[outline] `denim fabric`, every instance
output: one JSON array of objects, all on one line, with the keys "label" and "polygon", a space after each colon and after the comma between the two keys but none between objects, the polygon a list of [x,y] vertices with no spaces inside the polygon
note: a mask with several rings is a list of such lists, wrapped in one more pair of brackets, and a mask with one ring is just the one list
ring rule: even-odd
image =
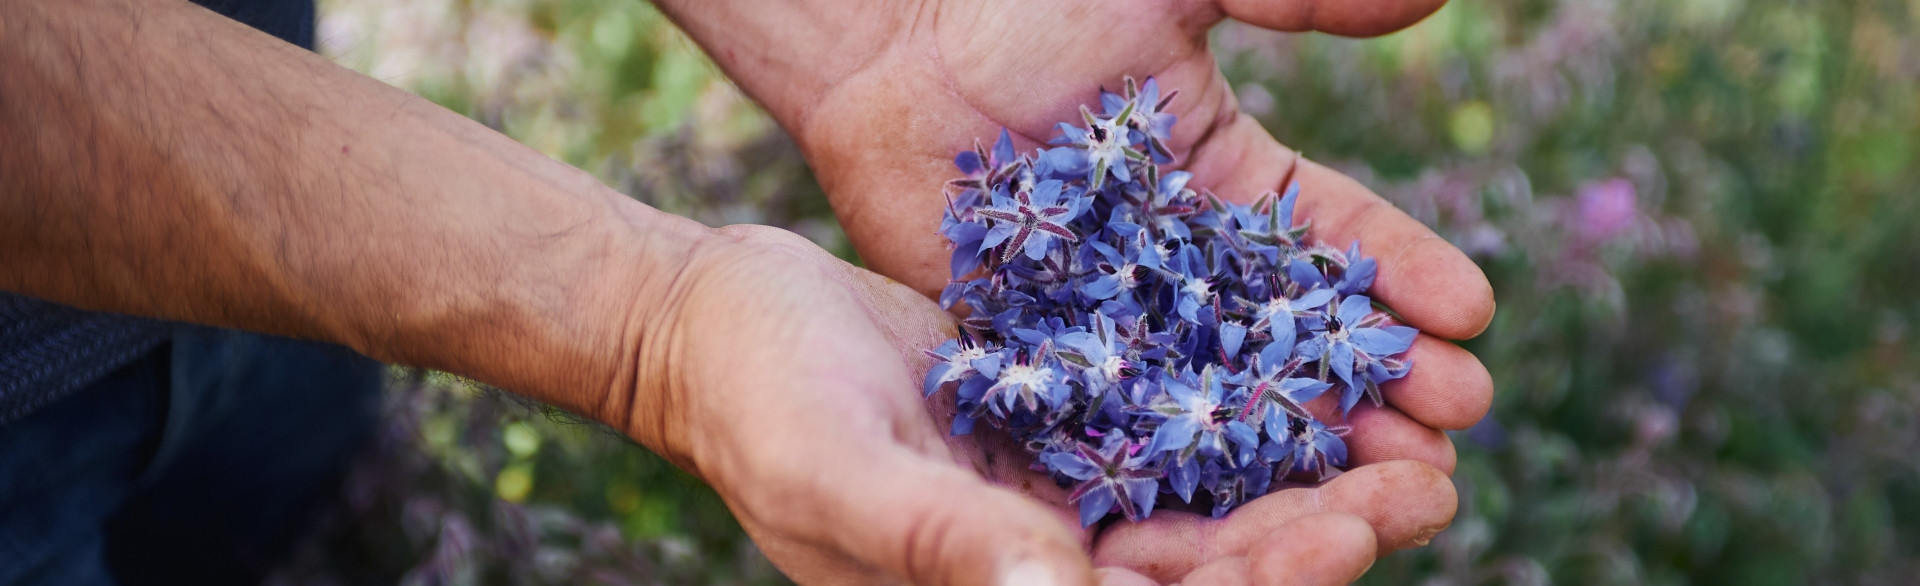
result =
[{"label": "denim fabric", "polygon": [[182,327],[169,344],[100,381],[0,429],[0,584],[240,584],[258,582],[291,544],[316,501],[330,493],[354,451],[375,428],[383,366],[340,347],[223,330]]},{"label": "denim fabric", "polygon": [[[0,291],[0,426],[52,402],[141,357],[164,340],[170,324],[128,316],[83,311],[36,299]],[[306,49],[314,48],[315,6],[312,0],[195,0],[202,6]]]},{"label": "denim fabric", "polygon": [[[292,541],[316,500],[331,492],[351,455],[376,423],[382,365],[336,346],[77,310],[0,291],[0,585],[240,584],[257,582]],[[312,0],[202,0],[201,5],[311,50],[315,15]]]}]

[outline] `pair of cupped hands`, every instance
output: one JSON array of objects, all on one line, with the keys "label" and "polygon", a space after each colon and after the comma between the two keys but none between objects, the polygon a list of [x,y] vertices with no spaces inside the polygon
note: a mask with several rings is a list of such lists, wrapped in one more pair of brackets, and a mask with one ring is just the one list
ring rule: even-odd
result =
[{"label": "pair of cupped hands", "polygon": [[[1493,385],[1477,358],[1446,340],[1477,336],[1495,311],[1491,286],[1468,257],[1361,185],[1284,147],[1239,108],[1206,43],[1206,31],[1226,17],[1277,30],[1372,36],[1411,26],[1444,0],[991,0],[867,2],[836,0],[664,0],[658,4],[796,138],[870,271],[844,263],[801,237],[769,227],[728,227],[698,246],[653,315],[656,327],[640,350],[628,433],[714,485],[766,556],[802,583],[1133,584],[1345,583],[1359,577],[1380,554],[1425,544],[1450,523],[1458,501],[1449,477],[1456,454],[1443,430],[1468,428],[1488,410]],[[1412,375],[1385,386],[1383,408],[1364,403],[1349,415],[1352,469],[1324,483],[1279,489],[1218,519],[1164,508],[1142,522],[1081,527],[1063,489],[1029,466],[1032,457],[990,429],[950,437],[951,392],[923,399],[918,382],[932,361],[922,352],[956,335],[956,321],[929,299],[949,280],[945,241],[935,233],[954,154],[1009,127],[1023,150],[1051,138],[1053,122],[1077,119],[1077,108],[1127,76],[1155,76],[1164,90],[1177,90],[1176,165],[1195,174],[1194,185],[1243,203],[1280,186],[1288,175],[1302,184],[1298,217],[1313,219],[1316,236],[1340,247],[1355,239],[1381,263],[1373,293],[1423,332],[1410,352]]]}]

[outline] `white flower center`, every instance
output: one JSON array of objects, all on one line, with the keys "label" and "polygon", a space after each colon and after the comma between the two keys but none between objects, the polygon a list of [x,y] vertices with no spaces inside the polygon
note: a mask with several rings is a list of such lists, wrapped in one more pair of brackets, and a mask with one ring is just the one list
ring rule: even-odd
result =
[{"label": "white flower center", "polygon": [[1010,386],[1024,386],[1036,388],[1042,387],[1052,379],[1052,370],[1048,368],[1036,368],[1030,365],[1013,364],[1002,368],[999,379]]},{"label": "white flower center", "polygon": [[1283,296],[1272,298],[1267,305],[1266,311],[1269,316],[1276,317],[1291,313],[1291,300]]},{"label": "white flower center", "polygon": [[987,355],[985,349],[981,347],[970,347],[961,349],[950,358],[949,363],[957,367],[969,368],[973,360],[983,358]]},{"label": "white flower center", "polygon": [[1111,121],[1103,121],[1098,123],[1099,131],[1090,129],[1087,137],[1090,160],[1096,163],[1103,160],[1111,163],[1124,157],[1121,151],[1126,145],[1125,133],[1128,131],[1122,126]]},{"label": "white flower center", "polygon": [[1130,290],[1136,287],[1138,283],[1134,275],[1137,266],[1133,264],[1126,264],[1119,268],[1116,274],[1119,287],[1122,289]]},{"label": "white flower center", "polygon": [[1190,279],[1184,288],[1187,292],[1192,294],[1203,304],[1209,300],[1212,293],[1209,283],[1203,279]]}]

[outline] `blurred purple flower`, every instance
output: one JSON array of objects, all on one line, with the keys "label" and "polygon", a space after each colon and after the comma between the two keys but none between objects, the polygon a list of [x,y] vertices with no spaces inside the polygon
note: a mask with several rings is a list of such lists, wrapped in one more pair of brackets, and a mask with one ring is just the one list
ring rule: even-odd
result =
[{"label": "blurred purple flower", "polygon": [[1586,185],[1580,189],[1577,196],[1575,229],[1589,242],[1596,243],[1608,241],[1619,235],[1629,228],[1637,215],[1635,187],[1631,182],[1621,177]]}]

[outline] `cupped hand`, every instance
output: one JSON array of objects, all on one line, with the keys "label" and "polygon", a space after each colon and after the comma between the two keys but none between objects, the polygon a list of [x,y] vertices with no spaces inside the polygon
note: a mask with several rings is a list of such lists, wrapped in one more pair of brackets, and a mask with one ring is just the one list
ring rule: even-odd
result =
[{"label": "cupped hand", "polygon": [[[1054,122],[1075,120],[1080,104],[1096,104],[1098,86],[1116,90],[1123,76],[1156,76],[1163,91],[1180,90],[1169,111],[1179,116],[1171,144],[1178,167],[1195,173],[1194,185],[1243,204],[1293,178],[1304,186],[1296,215],[1313,220],[1317,237],[1337,246],[1356,240],[1380,265],[1373,293],[1424,333],[1409,353],[1415,367],[1408,378],[1385,385],[1386,406],[1361,405],[1349,415],[1352,471],[1318,487],[1282,490],[1247,504],[1221,520],[1164,510],[1143,523],[1117,525],[1097,537],[1083,532],[1099,563],[1129,567],[1155,579],[1169,580],[1218,560],[1244,557],[1292,521],[1326,510],[1355,514],[1373,526],[1379,553],[1422,544],[1450,521],[1457,502],[1447,475],[1456,457],[1443,430],[1466,428],[1483,416],[1491,402],[1492,382],[1478,359],[1447,341],[1478,335],[1495,309],[1491,286],[1463,253],[1353,180],[1296,155],[1240,110],[1206,43],[1206,30],[1228,16],[1269,29],[1377,35],[1410,25],[1439,7],[1441,0],[982,0],[876,4],[804,0],[693,3],[668,1],[662,5],[752,96],[761,101],[799,142],[866,265],[931,296],[949,279],[945,241],[932,232],[944,202],[939,186],[954,175],[953,154],[1008,127],[1027,150],[1052,137]],[[954,453],[994,481],[1059,506],[1065,494],[1027,468],[1022,451],[972,436],[955,439]]]},{"label": "cupped hand", "polygon": [[[930,361],[925,352],[954,335],[954,319],[911,288],[840,261],[797,235],[769,227],[728,227],[695,248],[690,261],[664,288],[663,300],[644,312],[634,369],[636,388],[626,432],[712,484],[765,554],[790,576],[801,583],[1029,584],[1154,583],[1150,577],[1120,568],[1094,573],[1089,561],[1090,537],[1061,498],[1034,499],[986,480],[1022,466],[1024,452],[980,448],[976,442],[951,442],[944,423],[928,412],[917,381]],[[1270,517],[1278,530],[1263,535],[1202,537],[1200,524],[1170,525],[1167,534],[1191,545],[1219,539],[1225,549],[1188,568],[1146,568],[1156,578],[1185,577],[1189,583],[1268,583],[1283,575],[1291,582],[1339,583],[1352,580],[1373,562],[1377,532],[1361,517],[1335,511],[1350,492],[1337,488],[1371,473],[1355,472],[1316,488],[1303,488],[1247,505],[1251,515]],[[1021,479],[1051,486],[1043,475]],[[1427,482],[1446,483],[1428,468]]]},{"label": "cupped hand", "polygon": [[954,328],[952,318],[911,289],[845,263],[792,233],[766,227],[736,226],[701,241],[655,306],[643,309],[633,368],[636,383],[626,432],[714,487],[762,551],[792,578],[803,583],[1087,583],[1092,572],[1081,540],[1039,503],[986,482],[957,463],[924,406],[906,346],[930,348]]}]

